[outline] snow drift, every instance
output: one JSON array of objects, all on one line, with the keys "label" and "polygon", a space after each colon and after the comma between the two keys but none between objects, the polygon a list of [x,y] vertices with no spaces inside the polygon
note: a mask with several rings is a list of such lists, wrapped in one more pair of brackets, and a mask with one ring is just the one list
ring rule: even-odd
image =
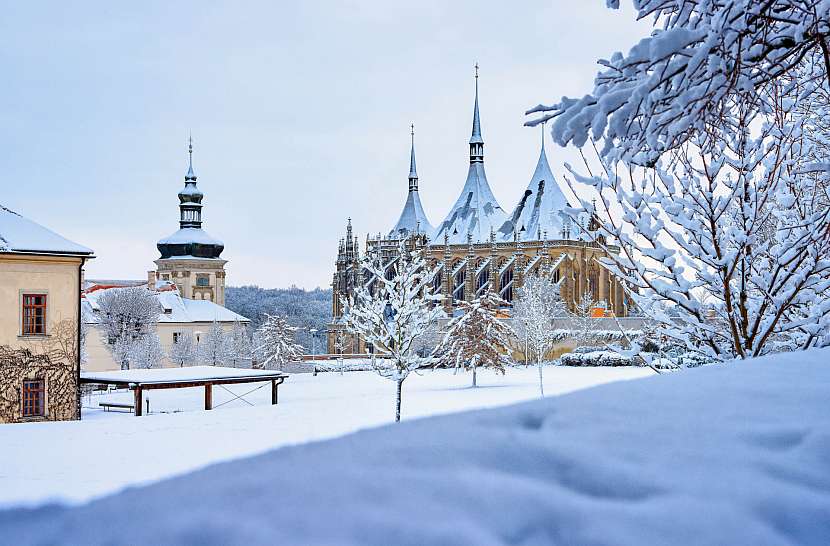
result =
[{"label": "snow drift", "polygon": [[517,544],[826,544],[830,533],[830,349],[773,356],[726,366],[710,366],[646,379],[606,385],[568,395],[503,408],[406,422],[323,442],[282,449],[252,458],[225,463],[141,489],[134,489],[75,508],[50,507],[0,512],[0,535],[10,543],[157,544]]}]

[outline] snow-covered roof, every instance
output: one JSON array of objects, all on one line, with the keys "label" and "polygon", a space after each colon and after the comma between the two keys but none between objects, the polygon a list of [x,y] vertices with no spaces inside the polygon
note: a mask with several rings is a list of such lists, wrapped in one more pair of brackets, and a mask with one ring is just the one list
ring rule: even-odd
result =
[{"label": "snow-covered roof", "polygon": [[218,366],[192,366],[183,367],[148,369],[136,369],[98,372],[82,371],[81,378],[95,381],[151,384],[156,383],[184,383],[194,381],[231,379],[266,377],[272,377],[284,373],[272,370],[261,370],[246,368],[234,368]]},{"label": "snow-covered roof", "polygon": [[497,237],[506,241],[513,240],[515,230],[520,240],[537,240],[546,233],[549,238],[560,238],[564,219],[563,210],[570,205],[552,174],[545,152],[543,128],[542,133],[543,139],[539,158],[533,175],[523,195],[510,216],[497,232]]},{"label": "snow-covered roof", "polygon": [[223,243],[211,236],[201,228],[186,227],[179,230],[167,237],[160,240],[158,244],[179,244],[196,243],[206,245],[223,245]]},{"label": "snow-covered roof", "polygon": [[505,222],[506,215],[493,194],[486,177],[483,162],[471,162],[469,168],[467,178],[464,186],[457,200],[443,222],[438,226],[432,239],[437,243],[443,243],[446,233],[449,244],[459,244],[467,242],[467,235],[471,233],[473,242],[485,242],[489,240],[491,230],[498,231]]},{"label": "snow-covered roof", "polygon": [[[158,323],[190,323],[233,322],[238,321],[244,323],[251,322],[247,318],[209,300],[193,300],[182,297],[174,287],[170,286],[167,290],[161,290],[154,293],[164,311],[158,317]],[[109,290],[116,290],[120,288],[108,288],[84,292],[82,304],[87,310],[87,322],[93,324],[99,322],[96,313],[99,309],[97,301],[101,294]]]},{"label": "snow-covered roof", "polygon": [[1,205],[0,206],[0,252],[17,252],[80,255],[90,256],[93,251],[87,247],[77,244]]},{"label": "snow-covered roof", "polygon": [[390,233],[390,237],[397,237],[406,236],[412,233],[424,233],[431,234],[434,229],[427,218],[422,206],[418,191],[409,191],[404,207],[398,221]]}]

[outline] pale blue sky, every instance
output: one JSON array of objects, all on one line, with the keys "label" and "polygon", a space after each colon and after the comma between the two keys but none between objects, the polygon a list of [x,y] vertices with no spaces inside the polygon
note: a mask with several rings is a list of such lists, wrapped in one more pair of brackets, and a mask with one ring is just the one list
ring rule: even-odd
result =
[{"label": "pale blue sky", "polygon": [[[337,244],[349,215],[358,233],[388,231],[396,221],[407,194],[409,123],[416,123],[416,148],[422,201],[432,224],[439,224],[458,195],[466,175],[473,94],[473,63],[481,63],[481,109],[488,179],[504,210],[511,211],[532,174],[538,154],[539,130],[522,127],[526,108],[588,91],[597,68],[594,60],[628,47],[648,32],[648,24],[634,22],[630,7],[619,12],[605,9],[603,1],[533,0],[519,3],[462,1],[376,2],[4,2],[0,28],[0,65],[4,76],[0,91],[0,165],[4,182],[1,203],[96,251],[86,275],[93,278],[143,278],[157,256],[156,241],[178,229],[177,197],[186,168],[186,137],[193,130],[195,168],[204,197],[204,229],[225,242],[229,284],[311,287],[330,284]],[[557,176],[574,153],[554,147],[548,139],[548,157]]]}]

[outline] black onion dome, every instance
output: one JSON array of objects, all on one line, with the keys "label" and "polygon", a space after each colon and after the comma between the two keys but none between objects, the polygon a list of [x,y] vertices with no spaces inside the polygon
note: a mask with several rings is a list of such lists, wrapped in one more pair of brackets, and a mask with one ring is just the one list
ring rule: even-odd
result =
[{"label": "black onion dome", "polygon": [[157,247],[163,259],[181,257],[189,257],[215,259],[219,257],[224,248],[223,243],[207,234],[201,227],[202,223],[201,215],[203,194],[196,185],[197,178],[192,168],[192,140],[188,150],[190,157],[189,164],[185,179],[185,187],[178,193],[180,213],[180,229],[171,235],[159,241]]},{"label": "black onion dome", "polygon": [[219,258],[224,248],[224,244],[218,240],[213,238],[203,230],[199,228],[185,227],[158,242],[157,246],[162,258],[185,257],[210,258],[212,259]]}]

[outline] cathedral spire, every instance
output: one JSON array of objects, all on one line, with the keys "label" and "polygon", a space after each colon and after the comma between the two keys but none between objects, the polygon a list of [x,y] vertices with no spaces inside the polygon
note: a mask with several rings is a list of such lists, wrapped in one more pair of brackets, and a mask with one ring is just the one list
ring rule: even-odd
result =
[{"label": "cathedral spire", "polygon": [[414,146],[414,124],[411,124],[411,156],[410,161],[409,184],[409,192],[418,191],[418,177],[416,168],[416,164]]},{"label": "cathedral spire", "polygon": [[410,164],[410,170],[408,178],[409,188],[407,198],[400,216],[396,224],[388,235],[393,239],[400,239],[409,237],[414,234],[418,234],[422,233],[431,234],[434,229],[427,218],[420,200],[418,189],[418,177],[416,167],[414,144],[414,124],[410,124],[411,145]]},{"label": "cathedral spire", "polygon": [[475,95],[473,119],[471,138],[469,142],[470,148],[470,163],[483,162],[484,156],[483,148],[484,144],[481,132],[480,121],[478,93],[478,74],[479,66],[477,62],[475,65]]}]

